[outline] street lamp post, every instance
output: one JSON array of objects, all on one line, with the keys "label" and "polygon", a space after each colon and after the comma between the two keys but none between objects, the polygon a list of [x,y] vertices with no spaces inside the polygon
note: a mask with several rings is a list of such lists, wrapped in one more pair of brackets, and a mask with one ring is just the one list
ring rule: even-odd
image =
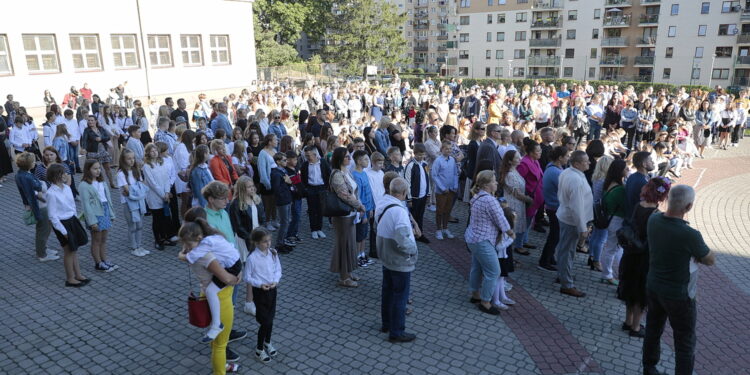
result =
[{"label": "street lamp post", "polygon": [[710,88],[712,84],[712,78],[715,60],[715,58],[718,56],[715,54],[713,54],[712,57],[711,67],[709,73],[709,80],[708,87]]},{"label": "street lamp post", "polygon": [[515,78],[513,76],[512,66],[513,60],[511,59],[508,60],[509,69],[508,74],[509,74],[509,78],[511,79]]}]

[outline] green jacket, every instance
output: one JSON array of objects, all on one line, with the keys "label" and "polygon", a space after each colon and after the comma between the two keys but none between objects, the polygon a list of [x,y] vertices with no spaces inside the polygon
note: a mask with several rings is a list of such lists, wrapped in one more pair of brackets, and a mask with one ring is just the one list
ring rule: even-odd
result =
[{"label": "green jacket", "polygon": [[[98,223],[97,216],[104,216],[104,209],[98,195],[97,189],[90,183],[82,181],[78,188],[80,196],[80,201],[82,205],[82,210],[86,226],[90,227]],[[105,181],[103,184],[111,219],[115,218],[109,187]]]}]

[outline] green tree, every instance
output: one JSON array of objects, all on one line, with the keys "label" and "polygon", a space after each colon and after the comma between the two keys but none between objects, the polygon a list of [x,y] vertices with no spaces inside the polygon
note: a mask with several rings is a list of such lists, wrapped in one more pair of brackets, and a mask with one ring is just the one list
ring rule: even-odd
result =
[{"label": "green tree", "polygon": [[333,22],[329,23],[327,37],[329,41],[323,49],[328,61],[336,62],[345,73],[354,74],[361,74],[366,65],[382,65],[390,70],[403,61],[406,48],[406,43],[401,30],[406,20],[406,14],[398,10],[395,5],[385,1],[375,0],[335,0],[333,6],[334,11]]}]

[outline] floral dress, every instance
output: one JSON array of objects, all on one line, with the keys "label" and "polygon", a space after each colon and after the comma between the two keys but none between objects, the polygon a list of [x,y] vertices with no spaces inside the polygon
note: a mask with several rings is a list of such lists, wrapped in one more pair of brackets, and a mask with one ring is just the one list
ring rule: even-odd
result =
[{"label": "floral dress", "polygon": [[525,232],[526,228],[526,207],[524,202],[516,198],[512,193],[515,189],[518,193],[524,194],[525,188],[525,181],[521,175],[514,169],[512,169],[505,178],[504,188],[504,197],[508,205],[516,214],[516,218],[513,229],[516,234]]}]

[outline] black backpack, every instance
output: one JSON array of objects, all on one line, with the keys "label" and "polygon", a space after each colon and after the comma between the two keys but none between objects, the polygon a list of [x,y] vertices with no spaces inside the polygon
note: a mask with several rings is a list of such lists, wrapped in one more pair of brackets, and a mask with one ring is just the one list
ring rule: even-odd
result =
[{"label": "black backpack", "polygon": [[598,229],[607,229],[613,216],[607,214],[606,205],[604,199],[609,191],[608,191],[603,194],[602,198],[596,201],[593,206],[594,213],[593,226]]}]

